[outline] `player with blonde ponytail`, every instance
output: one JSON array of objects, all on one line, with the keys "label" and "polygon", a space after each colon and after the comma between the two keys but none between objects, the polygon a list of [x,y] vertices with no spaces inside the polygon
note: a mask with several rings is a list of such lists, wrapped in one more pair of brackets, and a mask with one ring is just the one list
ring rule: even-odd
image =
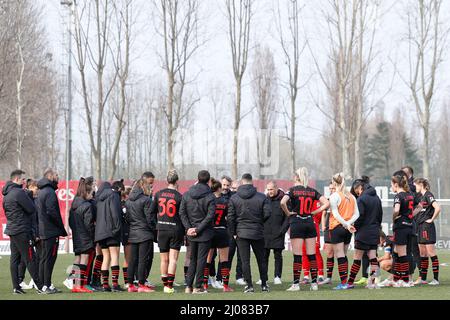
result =
[{"label": "player with blonde ponytail", "polygon": [[331,195],[330,200],[331,213],[329,223],[330,241],[333,247],[334,256],[337,257],[339,274],[340,276],[341,282],[334,290],[346,290],[350,287],[347,285],[348,265],[348,260],[346,254],[345,246],[350,243],[352,235],[356,230],[353,224],[359,217],[359,212],[356,198],[346,189],[344,173],[338,173],[333,176],[332,181],[332,185],[336,188],[336,192]]}]

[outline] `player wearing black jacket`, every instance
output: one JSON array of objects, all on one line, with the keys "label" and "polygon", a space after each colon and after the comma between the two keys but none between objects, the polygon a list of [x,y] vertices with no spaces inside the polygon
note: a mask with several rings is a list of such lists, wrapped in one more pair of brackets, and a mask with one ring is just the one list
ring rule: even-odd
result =
[{"label": "player wearing black jacket", "polygon": [[235,238],[238,246],[242,261],[244,276],[247,285],[244,290],[245,293],[253,293],[254,291],[252,280],[250,264],[250,247],[252,248],[257,260],[260,275],[262,291],[269,292],[269,288],[267,285],[267,265],[265,260],[264,237],[264,223],[271,217],[271,207],[268,199],[263,193],[259,193],[253,185],[252,177],[249,173],[242,176],[242,184],[238,189],[237,193],[231,197],[229,204],[228,223],[231,233]]},{"label": "player wearing black jacket", "polygon": [[180,208],[182,200],[182,195],[177,190],[177,184],[179,177],[175,170],[170,170],[167,175],[167,188],[161,190],[155,194],[151,207],[151,214],[157,222],[156,228],[158,232],[158,243],[160,251],[161,266],[160,264],[161,277],[164,288],[164,293],[170,294],[175,292],[173,287],[174,283],[178,258],[181,247],[184,241],[184,228],[180,216]]},{"label": "player wearing black jacket", "polygon": [[[210,242],[214,235],[213,224],[215,213],[215,198],[208,184],[211,178],[209,172],[204,170],[199,172],[198,177],[198,183],[190,188],[188,192],[183,195],[180,212],[180,216],[190,243],[191,249],[191,259],[188,271],[186,293],[192,293],[199,294],[208,292],[202,288],[203,278],[203,272],[206,265],[206,260],[211,244]],[[196,287],[193,291],[194,276],[196,279]]]},{"label": "player wearing black jacket", "polygon": [[369,184],[370,180],[367,176],[355,181],[352,188],[357,196],[357,202],[360,215],[354,225],[356,229],[355,238],[355,250],[353,263],[348,281],[349,288],[353,288],[353,284],[356,276],[360,270],[361,262],[364,252],[367,252],[371,268],[371,272],[367,288],[374,289],[378,286],[375,283],[375,275],[379,268],[379,265],[376,254],[379,242],[379,238],[383,213],[381,201],[377,194],[375,189]]},{"label": "player wearing black jacket", "polygon": [[140,179],[135,185],[126,203],[126,219],[129,224],[129,236],[128,241],[131,245],[131,252],[129,260],[129,274],[134,276],[136,268],[137,270],[139,285],[135,288],[132,277],[128,277],[128,292],[139,292],[150,293],[155,291],[144,284],[146,283],[148,259],[153,260],[153,242],[155,234],[156,221],[150,212],[152,188],[144,179]]},{"label": "player wearing black jacket", "polygon": [[[118,291],[123,291],[118,284],[118,279],[120,270],[119,265],[120,246],[122,234],[122,215],[120,191],[116,189],[108,182],[103,182],[95,196],[97,207],[97,212],[95,234],[95,242],[98,242],[102,250],[103,256],[103,260],[101,268],[102,284],[101,290],[105,292]],[[109,269],[111,267],[113,287],[111,288],[109,284]]]},{"label": "player wearing black jacket", "polygon": [[54,266],[56,262],[59,244],[59,237],[65,237],[67,234],[61,216],[59,204],[56,192],[58,188],[58,173],[51,169],[47,169],[44,174],[44,177],[38,182],[39,194],[36,202],[39,222],[39,237],[41,240],[39,244],[40,248],[40,265],[39,267],[40,277],[44,285],[44,291],[48,290],[54,293],[59,291],[52,287],[52,275]]},{"label": "player wearing black jacket", "polygon": [[404,175],[394,175],[391,182],[392,190],[396,194],[394,201],[393,227],[395,248],[398,258],[394,265],[394,287],[410,287],[409,280],[409,276],[410,262],[407,255],[407,245],[413,233],[414,195],[409,192],[409,188],[406,176]]},{"label": "player wearing black jacket", "polygon": [[428,284],[433,285],[439,285],[439,260],[435,249],[436,237],[436,228],[434,222],[440,214],[441,209],[434,196],[430,191],[430,184],[427,179],[420,178],[414,181],[417,191],[417,200],[420,202],[415,211],[415,220],[417,224],[417,228],[419,247],[421,259],[420,268],[420,279],[414,284],[427,284],[426,279],[428,271],[429,259],[431,259],[434,279]]},{"label": "player wearing black jacket", "polygon": [[88,276],[91,272],[90,268],[95,255],[95,245],[94,241],[95,231],[95,222],[94,218],[96,209],[95,205],[91,202],[94,191],[92,185],[88,184],[85,178],[81,178],[79,182],[78,189],[70,210],[69,217],[69,225],[72,231],[73,249],[76,256],[79,256],[79,262],[74,264],[74,283],[72,292],[77,293],[92,293],[93,291],[86,287],[88,284]]},{"label": "player wearing black jacket", "polygon": [[24,180],[21,176],[25,173],[19,169],[11,173],[10,178],[12,180],[7,182],[2,191],[3,197],[3,206],[7,221],[7,226],[4,233],[10,237],[11,249],[10,269],[13,286],[13,293],[20,294],[26,293],[20,287],[18,268],[20,261],[25,261],[26,267],[40,292],[43,286],[39,278],[38,265],[34,248],[34,240],[32,234],[32,219],[36,209],[32,200],[25,192],[22,188]]}]

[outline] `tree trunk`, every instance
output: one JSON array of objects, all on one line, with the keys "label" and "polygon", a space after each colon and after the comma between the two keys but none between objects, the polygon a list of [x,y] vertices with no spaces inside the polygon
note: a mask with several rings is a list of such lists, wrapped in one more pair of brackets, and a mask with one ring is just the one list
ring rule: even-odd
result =
[{"label": "tree trunk", "polygon": [[174,169],[174,141],[173,136],[175,128],[174,127],[173,120],[174,116],[173,112],[174,102],[174,91],[175,81],[174,77],[175,77],[174,73],[169,71],[168,74],[168,85],[169,89],[168,96],[168,141],[167,146],[168,166],[169,166],[168,170]]},{"label": "tree trunk", "polygon": [[296,114],[295,103],[296,99],[295,97],[291,97],[291,139],[290,143],[291,147],[292,170],[292,174],[297,170],[296,165],[297,167],[296,160],[296,153],[295,149],[296,135]]},{"label": "tree trunk", "polygon": [[233,149],[232,153],[233,153],[232,176],[235,181],[238,177],[238,143],[239,131],[241,116],[241,79],[237,79],[236,84],[236,102],[235,117],[234,126],[233,145]]}]

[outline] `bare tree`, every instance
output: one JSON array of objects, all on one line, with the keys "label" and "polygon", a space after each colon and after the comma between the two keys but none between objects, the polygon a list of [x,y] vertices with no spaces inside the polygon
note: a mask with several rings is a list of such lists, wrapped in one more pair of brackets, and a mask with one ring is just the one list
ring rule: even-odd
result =
[{"label": "bare tree", "polygon": [[[275,18],[277,25],[279,40],[285,60],[285,64],[289,72],[289,80],[287,81],[287,88],[289,96],[290,112],[285,112],[289,121],[290,133],[289,137],[291,153],[292,166],[291,169],[293,173],[296,169],[296,125],[298,117],[297,114],[297,100],[300,87],[299,83],[300,65],[300,58],[306,46],[306,41],[302,41],[300,35],[300,16],[301,10],[298,0],[290,0],[285,3],[286,10],[281,9],[280,1],[277,1],[277,9],[275,13]],[[286,11],[287,19],[282,13]]]},{"label": "bare tree", "polygon": [[124,128],[126,124],[125,119],[126,109],[129,104],[127,100],[127,88],[130,71],[130,58],[132,39],[132,29],[134,22],[132,0],[122,0],[120,8],[114,3],[115,18],[117,26],[117,36],[116,43],[117,49],[116,58],[114,59],[116,72],[118,76],[118,83],[120,94],[119,110],[114,110],[116,121],[115,135],[110,158],[110,164],[111,170],[109,175],[109,179],[112,180],[116,173],[118,162],[118,152]]},{"label": "bare tree", "polygon": [[423,132],[423,173],[425,177],[429,177],[430,171],[430,131],[431,117],[434,107],[433,101],[437,87],[436,84],[438,72],[440,68],[449,33],[449,27],[443,25],[442,10],[442,0],[419,0],[409,2],[407,14],[408,28],[407,40],[409,47],[409,77],[402,76],[402,78],[408,86],[412,96],[420,126]]},{"label": "bare tree", "polygon": [[253,0],[225,0],[226,8],[226,15],[229,27],[228,30],[231,50],[233,71],[236,84],[236,90],[234,122],[233,148],[232,155],[233,159],[232,164],[232,177],[236,180],[238,172],[238,142],[240,123],[242,119],[241,111],[242,85],[243,78],[247,67],[249,51],[251,25],[253,14]]},{"label": "bare tree", "polygon": [[[102,1],[96,0],[92,2],[83,2],[83,6],[78,5],[78,1],[74,1],[75,23],[75,42],[77,50],[76,55],[76,60],[81,79],[81,92],[83,99],[91,149],[95,162],[95,174],[97,178],[101,179],[102,175],[102,137],[103,117],[108,100],[113,89],[117,78],[117,70],[114,71],[109,84],[105,84],[105,73],[110,51],[110,40],[112,15],[111,0]],[[88,87],[89,65],[91,71],[95,73],[96,79],[96,99],[92,97]],[[91,23],[93,23],[95,31],[92,36]]]},{"label": "bare tree", "polygon": [[379,12],[379,1],[357,0],[348,1],[338,0],[329,0],[329,9],[323,11],[328,27],[330,46],[328,60],[327,71],[333,74],[327,77],[320,69],[316,55],[309,46],[319,73],[320,78],[325,86],[330,97],[335,97],[329,101],[337,104],[331,107],[334,113],[329,112],[330,108],[323,108],[320,103],[315,103],[329,121],[334,122],[339,130],[339,149],[341,153],[342,167],[345,174],[349,176],[359,175],[361,170],[361,145],[362,129],[368,117],[377,106],[378,100],[372,103],[368,100],[368,95],[375,87],[381,71],[381,66],[376,67],[374,63],[376,55],[374,48],[376,25],[380,17]]},{"label": "bare tree", "polygon": [[156,24],[156,31],[161,37],[163,41],[163,54],[161,54],[162,67],[166,74],[167,78],[167,92],[166,101],[163,110],[168,122],[167,133],[168,138],[167,147],[167,153],[169,169],[174,168],[174,153],[177,130],[183,121],[191,112],[193,107],[198,100],[194,99],[188,102],[184,101],[186,88],[189,83],[187,76],[188,67],[194,55],[202,44],[198,40],[198,35],[199,19],[198,15],[199,9],[199,0],[188,0],[184,1],[174,0],[155,0],[154,4],[158,12],[158,24]]},{"label": "bare tree", "polygon": [[[270,134],[269,129],[272,129],[276,120],[276,106],[278,94],[277,72],[272,51],[267,47],[262,48],[258,46],[255,52],[253,65],[252,66],[252,90],[254,103],[257,113],[259,134],[257,134],[257,142],[258,158],[260,173],[265,164],[261,160],[262,155],[266,155],[267,150],[263,150],[261,154],[261,148],[269,148]],[[265,177],[260,174],[260,178],[262,179]]]}]

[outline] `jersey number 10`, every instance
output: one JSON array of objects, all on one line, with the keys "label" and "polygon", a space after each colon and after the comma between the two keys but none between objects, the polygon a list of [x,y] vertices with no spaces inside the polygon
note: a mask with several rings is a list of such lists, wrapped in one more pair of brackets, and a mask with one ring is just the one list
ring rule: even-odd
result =
[{"label": "jersey number 10", "polygon": [[314,201],[310,198],[308,196],[307,198],[303,197],[299,197],[300,205],[300,215],[306,214],[310,214],[311,213],[311,209],[313,202]]}]

